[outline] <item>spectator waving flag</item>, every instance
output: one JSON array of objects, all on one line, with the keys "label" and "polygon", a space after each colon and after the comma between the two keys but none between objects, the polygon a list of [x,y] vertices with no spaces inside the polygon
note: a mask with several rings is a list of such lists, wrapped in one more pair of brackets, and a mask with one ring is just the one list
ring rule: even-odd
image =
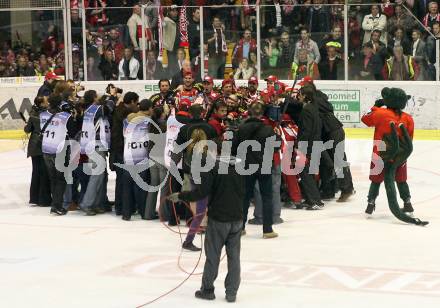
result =
[{"label": "spectator waving flag", "polygon": [[183,0],[183,5],[180,10],[179,26],[180,32],[180,47],[183,47],[185,51],[186,58],[189,59],[189,44],[187,26],[188,28],[188,23],[186,10],[189,0]]},{"label": "spectator waving flag", "polygon": [[160,2],[160,0],[155,0],[155,5],[158,9],[158,33],[159,49],[159,53],[158,60],[162,62],[163,58],[163,18],[164,20],[163,8]]}]

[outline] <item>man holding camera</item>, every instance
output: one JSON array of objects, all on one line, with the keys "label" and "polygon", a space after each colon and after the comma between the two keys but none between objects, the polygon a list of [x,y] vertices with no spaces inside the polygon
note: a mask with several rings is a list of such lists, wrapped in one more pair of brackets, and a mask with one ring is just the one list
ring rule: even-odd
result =
[{"label": "man holding camera", "polygon": [[[87,155],[93,162],[94,169],[97,163],[106,163],[106,158],[110,143],[110,128],[109,117],[112,106],[108,107],[104,97],[99,98],[95,90],[87,90],[84,95],[84,100],[85,108],[82,126],[80,143],[81,153]],[[89,217],[98,214],[106,212],[104,205],[106,201],[107,189],[107,172],[98,172],[90,176],[84,196],[81,201],[80,207]],[[96,158],[96,154],[100,156]]]},{"label": "man holding camera", "polygon": [[117,216],[122,214],[122,168],[115,168],[114,163],[123,163],[124,146],[123,125],[124,119],[131,113],[138,111],[139,96],[133,92],[127,92],[122,100],[118,101],[117,105],[112,115],[111,143],[110,152],[110,167],[112,171],[116,171],[115,205],[115,212]]},{"label": "man holding camera", "polygon": [[67,140],[74,139],[78,131],[78,126],[75,116],[75,112],[71,113],[61,110],[62,96],[54,94],[49,96],[49,110],[45,111],[40,114],[40,121],[42,140],[42,150],[44,159],[50,179],[52,198],[50,214],[64,215],[68,212],[63,207],[63,198],[66,187],[66,179],[62,169],[65,165],[66,160],[70,160],[68,153],[68,144]]}]

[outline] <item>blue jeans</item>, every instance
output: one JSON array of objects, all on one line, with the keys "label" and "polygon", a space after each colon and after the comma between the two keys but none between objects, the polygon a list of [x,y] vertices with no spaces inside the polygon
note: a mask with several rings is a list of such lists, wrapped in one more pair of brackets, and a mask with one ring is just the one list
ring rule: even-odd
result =
[{"label": "blue jeans", "polygon": [[[81,209],[103,208],[106,201],[107,174],[105,170],[100,174],[94,175],[90,175],[85,193],[80,203]],[[96,152],[99,154],[105,159],[106,152]]]},{"label": "blue jeans", "polygon": [[76,169],[72,171],[73,184],[67,184],[64,194],[63,201],[63,206],[66,210],[72,202],[79,204],[81,203],[87,188],[89,179],[88,175],[84,173],[83,167],[83,163],[80,163]]}]

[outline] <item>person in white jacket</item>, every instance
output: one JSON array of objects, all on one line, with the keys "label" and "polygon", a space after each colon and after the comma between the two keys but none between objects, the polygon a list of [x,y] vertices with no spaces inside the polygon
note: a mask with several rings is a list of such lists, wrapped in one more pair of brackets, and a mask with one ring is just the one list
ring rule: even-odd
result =
[{"label": "person in white jacket", "polygon": [[139,50],[141,47],[141,39],[138,40],[138,26],[142,26],[141,9],[140,5],[135,5],[133,8],[133,12],[132,16],[128,20],[127,24],[129,31],[130,40],[132,45],[135,50]]},{"label": "person in white jacket", "polygon": [[387,31],[385,31],[387,23],[387,19],[385,15],[380,13],[380,7],[377,5],[371,5],[371,14],[366,15],[363,20],[362,25],[364,32],[363,45],[370,41],[372,32],[374,30],[381,30],[381,35],[380,40],[387,46]]},{"label": "person in white jacket", "polygon": [[253,67],[249,66],[249,63],[247,58],[243,58],[239,65],[234,75],[234,79],[239,80],[247,80],[251,77],[255,76],[255,70]]},{"label": "person in white jacket", "polygon": [[120,61],[119,66],[119,80],[134,80],[138,79],[138,73],[140,68],[140,64],[138,60],[137,59],[133,57],[133,48],[129,47],[124,49],[124,58]]}]

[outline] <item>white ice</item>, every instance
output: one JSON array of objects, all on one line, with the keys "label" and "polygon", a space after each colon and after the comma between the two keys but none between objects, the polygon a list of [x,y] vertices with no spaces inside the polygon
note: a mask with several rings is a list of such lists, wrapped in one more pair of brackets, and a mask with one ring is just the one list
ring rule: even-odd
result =
[{"label": "white ice", "polygon": [[[417,217],[431,222],[426,228],[400,223],[393,217],[388,208],[383,187],[372,219],[365,219],[366,196],[369,185],[368,174],[371,142],[364,140],[348,140],[347,149],[357,193],[348,204],[327,202],[324,211],[311,211],[283,210],[282,217],[286,222],[274,228],[280,235],[278,239],[263,240],[261,226],[247,226],[247,236],[242,238],[242,280],[236,304],[240,307],[339,308],[387,307],[410,308],[440,307],[440,206],[440,141],[415,141],[415,150],[409,161],[409,183]],[[48,208],[32,208],[27,205],[31,163],[22,150],[0,153],[0,307],[52,307],[133,308],[155,299],[175,287],[187,277],[176,265],[180,252],[180,238],[158,222],[136,220],[127,223],[114,215],[84,216],[79,212],[72,212],[62,217],[50,217]],[[181,287],[154,303],[149,307],[232,307],[225,301],[223,282],[226,271],[226,260],[223,260],[216,284],[216,301],[206,302],[194,298],[194,292],[200,287],[201,275],[194,275]],[[200,254],[184,252],[181,264],[186,271],[192,271]],[[109,193],[112,200],[114,178],[112,174],[109,184]],[[195,272],[202,272],[204,257]],[[200,238],[196,238],[195,244],[200,246]]]}]

